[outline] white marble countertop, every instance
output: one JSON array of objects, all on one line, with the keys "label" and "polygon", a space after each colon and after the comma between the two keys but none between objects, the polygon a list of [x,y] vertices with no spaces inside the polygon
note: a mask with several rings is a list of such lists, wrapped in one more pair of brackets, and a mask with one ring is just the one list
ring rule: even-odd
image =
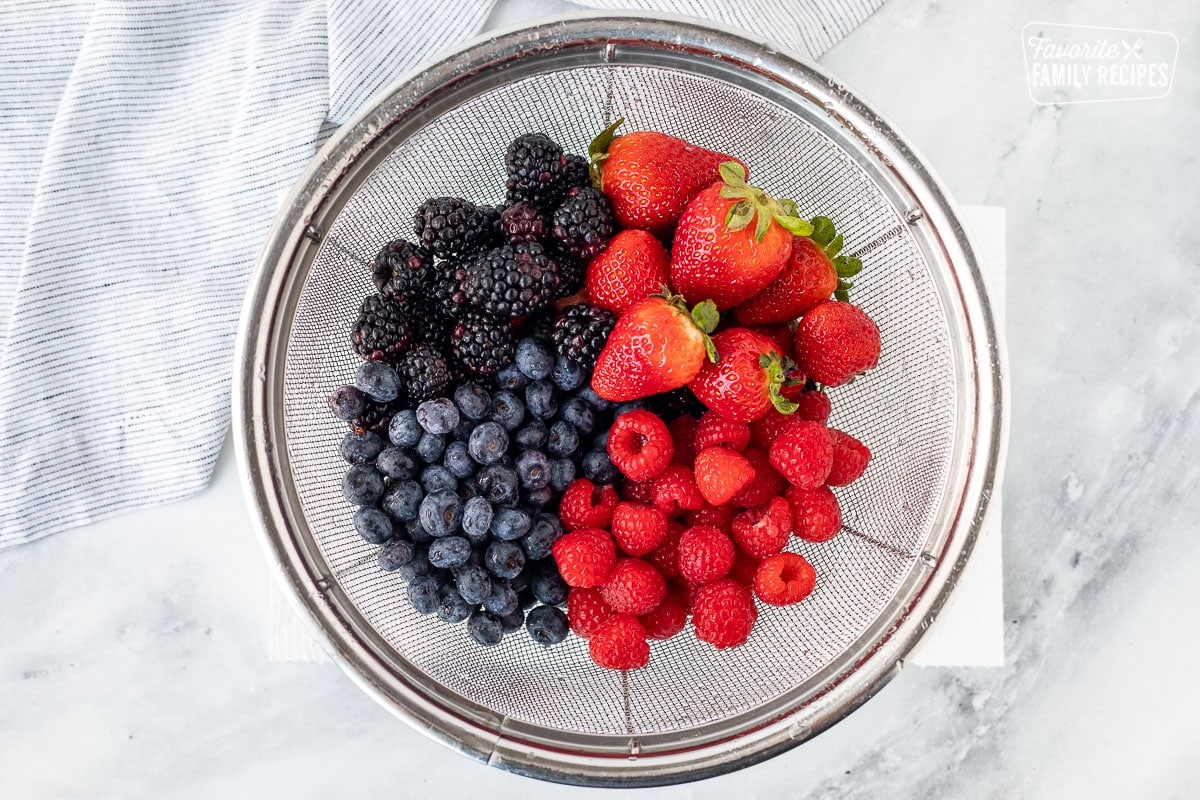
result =
[{"label": "white marble countertop", "polygon": [[[1136,7],[1118,0],[992,2],[893,0],[821,60],[885,112],[926,153],[960,202],[1008,207],[1008,325],[1013,407],[1004,528],[1007,667],[992,669],[908,668],[849,719],[796,749],[748,770],[690,785],[637,792],[644,797],[1125,797],[1200,797],[1197,664],[1200,611],[1192,590],[1200,560],[1200,458],[1200,324],[1196,142],[1200,140],[1200,62],[1195,52],[1200,6],[1180,0]],[[319,795],[501,798],[599,796],[601,792],[541,784],[468,761],[414,732],[367,698],[334,665],[267,663],[268,571],[239,500],[236,471],[224,453],[210,491],[183,503],[138,513],[30,544],[0,556],[0,786],[2,797],[306,797]],[[1173,31],[1181,53],[1172,93],[1162,100],[1049,107],[1030,101],[1020,45],[1020,29],[1031,20]],[[515,21],[533,5],[506,6],[503,22]]]}]

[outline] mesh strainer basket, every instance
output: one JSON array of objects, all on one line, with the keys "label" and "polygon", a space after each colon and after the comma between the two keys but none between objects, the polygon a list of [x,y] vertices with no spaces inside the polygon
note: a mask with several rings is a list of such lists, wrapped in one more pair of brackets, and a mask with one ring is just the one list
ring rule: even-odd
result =
[{"label": "mesh strainer basket", "polygon": [[[764,43],[692,20],[585,15],[548,21],[477,40],[387,92],[325,145],[284,205],[261,257],[243,313],[234,401],[239,461],[266,549],[301,611],[323,633],[331,654],[366,692],[420,730],[479,760],[530,776],[590,785],[648,785],[697,779],[744,766],[796,745],[851,712],[889,679],[940,609],[965,563],[999,474],[1003,445],[1003,373],[995,324],[968,239],[945,193],[921,160],[883,119],[820,67]],[[687,635],[654,644],[650,667],[624,675],[595,668],[578,637],[546,650],[519,634],[490,649],[473,645],[462,628],[420,616],[407,605],[400,578],[377,569],[374,549],[355,534],[341,491],[337,445],[345,428],[329,416],[324,398],[351,377],[357,363],[346,338],[360,298],[371,291],[368,263],[384,241],[411,234],[411,210],[427,196],[458,195],[498,203],[506,144],[521,131],[544,130],[570,151],[583,153],[592,135],[620,115],[627,130],[656,129],[741,157],[751,167],[753,183],[798,201],[801,215],[828,214],[866,266],[853,295],[881,326],[884,353],[878,370],[834,394],[832,425],[852,431],[871,447],[875,458],[864,478],[840,492],[846,530],[826,544],[797,546],[820,575],[815,593],[800,606],[764,610],[747,645],[721,653]]]}]

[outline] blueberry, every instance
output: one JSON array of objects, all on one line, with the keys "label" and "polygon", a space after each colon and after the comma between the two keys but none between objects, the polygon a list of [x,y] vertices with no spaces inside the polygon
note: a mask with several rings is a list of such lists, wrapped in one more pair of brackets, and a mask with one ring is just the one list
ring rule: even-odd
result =
[{"label": "blueberry", "polygon": [[377,558],[380,568],[386,571],[394,571],[403,567],[413,561],[416,549],[413,543],[401,538],[394,538],[384,544],[380,549]]},{"label": "blueberry", "polygon": [[531,338],[526,338],[517,343],[515,351],[514,363],[521,372],[532,380],[541,380],[549,377],[553,369],[554,359],[551,353],[543,343]]},{"label": "blueberry", "polygon": [[463,417],[473,420],[481,420],[487,417],[492,408],[492,399],[487,390],[475,383],[467,383],[458,387],[454,393],[454,400]]},{"label": "blueberry", "polygon": [[608,454],[605,450],[593,450],[584,456],[581,466],[584,477],[596,484],[613,484],[618,476],[618,471],[611,461]]},{"label": "blueberry", "polygon": [[494,505],[505,506],[512,506],[519,500],[518,484],[519,480],[515,470],[502,464],[492,464],[480,470],[474,478],[479,494]]},{"label": "blueberry", "polygon": [[520,610],[517,592],[513,590],[507,580],[493,580],[492,592],[482,603],[483,609],[501,618]]},{"label": "blueberry", "polygon": [[466,417],[461,417],[451,434],[452,441],[467,442],[471,434],[478,423]]},{"label": "blueberry", "polygon": [[436,538],[422,526],[418,519],[405,521],[405,532],[412,541],[419,544],[428,544]]},{"label": "blueberry", "polygon": [[494,646],[500,643],[504,635],[503,624],[497,616],[486,611],[477,610],[472,612],[467,621],[467,631],[476,642],[484,646]]},{"label": "blueberry", "polygon": [[[398,575],[405,580],[410,582],[417,577],[429,574],[431,566],[427,556],[427,551],[425,547],[416,544],[413,550],[412,558],[399,567]],[[395,539],[386,546],[393,547],[401,539]],[[382,565],[383,550],[380,555]]]},{"label": "blueberry", "polygon": [[539,509],[549,504],[553,499],[553,491],[547,486],[536,489],[528,490],[522,494],[524,503]]},{"label": "blueberry", "polygon": [[398,447],[407,448],[415,447],[420,440],[424,432],[416,418],[415,410],[405,409],[396,413],[392,418],[389,424],[388,435],[391,442]]},{"label": "blueberry", "polygon": [[443,458],[443,464],[450,474],[459,479],[466,479],[475,473],[476,465],[470,455],[467,442],[455,441],[447,445]]},{"label": "blueberry", "polygon": [[504,390],[519,390],[524,388],[528,385],[529,379],[513,364],[502,369],[497,373],[496,380],[497,387]]},{"label": "blueberry", "polygon": [[550,481],[549,485],[552,490],[556,492],[562,492],[574,482],[576,478],[576,468],[574,463],[568,458],[559,458],[551,461],[550,470]]},{"label": "blueberry", "polygon": [[547,605],[559,605],[565,602],[569,591],[567,585],[559,575],[552,559],[547,559],[536,563],[530,581],[530,587],[536,600]]},{"label": "blueberry", "polygon": [[649,402],[643,398],[633,400],[625,401],[616,405],[614,413],[614,419],[619,416],[630,411],[649,409]]},{"label": "blueberry", "polygon": [[398,447],[390,446],[381,451],[376,459],[376,468],[387,477],[394,479],[406,479],[412,477],[417,465],[416,461],[409,452]]},{"label": "blueberry", "polygon": [[446,569],[454,568],[466,563],[471,554],[471,544],[467,539],[460,536],[447,536],[436,540],[429,545],[428,557],[431,564],[436,567]]},{"label": "blueberry", "polygon": [[383,510],[394,519],[406,522],[416,520],[418,516],[418,510],[422,502],[424,491],[416,481],[409,479],[393,481],[384,492],[381,504]]},{"label": "blueberry", "polygon": [[391,402],[399,396],[402,388],[401,380],[395,369],[387,363],[371,360],[367,360],[360,365],[355,375],[355,387],[372,400],[382,403]]},{"label": "blueberry", "polygon": [[553,417],[558,407],[554,388],[550,382],[542,380],[531,383],[525,390],[525,400],[528,410],[531,415],[540,419],[548,419]]},{"label": "blueberry", "polygon": [[419,513],[419,519],[422,526],[436,537],[448,536],[460,528],[463,507],[461,498],[450,490],[442,490],[427,495],[421,502]]},{"label": "blueberry", "polygon": [[517,457],[515,466],[521,486],[530,490],[537,490],[549,486],[550,470],[550,461],[546,454],[537,450],[528,450],[523,452]]},{"label": "blueberry", "polygon": [[408,581],[407,596],[409,601],[415,610],[422,614],[430,614],[435,612],[439,605],[438,581],[432,575],[420,575]]},{"label": "blueberry", "polygon": [[471,603],[482,603],[491,592],[492,588],[491,580],[484,567],[468,564],[457,568],[453,572],[455,585],[464,599]]},{"label": "blueberry", "polygon": [[416,409],[417,420],[424,430],[433,434],[449,434],[460,421],[459,411],[452,401],[443,397],[424,401]]},{"label": "blueberry", "polygon": [[506,431],[512,431],[520,426],[524,418],[525,409],[523,402],[510,392],[500,391],[493,396],[493,410],[490,418],[503,426]]},{"label": "blueberry", "polygon": [[348,431],[339,446],[339,453],[343,459],[352,464],[360,464],[372,462],[377,458],[383,448],[382,440],[374,432],[365,431],[360,435]]},{"label": "blueberry", "polygon": [[344,498],[353,505],[371,505],[378,501],[385,491],[384,478],[373,466],[364,464],[354,464],[346,472],[342,481],[342,493]]},{"label": "blueberry", "polygon": [[565,392],[573,391],[582,386],[588,376],[579,363],[560,355],[556,358],[551,376],[551,380],[555,387]]},{"label": "blueberry", "polygon": [[599,396],[589,384],[582,387],[576,392],[576,396],[582,399],[590,405],[597,411],[605,411],[613,407],[613,403]]},{"label": "blueberry", "polygon": [[457,623],[467,619],[473,610],[473,605],[466,602],[455,588],[451,585],[443,585],[439,592],[439,603],[437,611],[438,618],[444,622],[451,623]]},{"label": "blueberry", "polygon": [[523,550],[519,545],[511,541],[501,541],[497,540],[488,545],[484,555],[484,567],[492,575],[498,578],[510,579],[516,577],[524,566],[526,558]]},{"label": "blueberry", "polygon": [[345,385],[336,388],[328,398],[328,404],[331,411],[336,418],[347,421],[360,417],[365,412],[367,399],[362,392],[353,386]]},{"label": "blueberry", "polygon": [[509,584],[513,590],[519,593],[524,590],[528,589],[532,573],[532,562],[527,559],[525,566],[517,576],[509,581]]},{"label": "blueberry", "polygon": [[520,450],[538,450],[545,446],[548,436],[547,426],[539,419],[532,419],[516,431],[512,439]]},{"label": "blueberry", "polygon": [[472,433],[468,443],[468,449],[472,458],[480,464],[491,464],[499,460],[507,450],[509,442],[509,438],[505,429],[499,422],[490,421],[479,424]]},{"label": "blueberry", "polygon": [[526,627],[529,634],[534,640],[543,645],[554,645],[564,640],[569,630],[568,617],[558,608],[548,605],[544,605],[531,609],[527,616]]},{"label": "blueberry", "polygon": [[528,560],[534,561],[547,558],[551,555],[553,544],[563,535],[563,528],[558,518],[552,514],[543,512],[535,515],[529,531],[520,541],[522,547]]},{"label": "blueberry", "polygon": [[609,437],[610,428],[605,428],[597,433],[592,439],[590,450],[603,450],[607,448],[607,444]]},{"label": "blueberry", "polygon": [[531,586],[527,586],[523,589],[518,591],[518,596],[520,607],[523,609],[527,609],[537,604],[537,599],[534,595]]},{"label": "blueberry", "polygon": [[438,462],[442,457],[446,444],[446,435],[424,432],[416,447],[416,455],[429,465]]},{"label": "blueberry", "polygon": [[388,515],[373,506],[362,506],[355,512],[353,519],[353,524],[355,529],[363,539],[373,544],[382,544],[392,538],[394,534],[394,526]]},{"label": "blueberry", "polygon": [[521,609],[518,599],[518,606],[516,610],[509,614],[500,617],[503,633],[508,634],[520,629],[524,624],[525,614]]},{"label": "blueberry", "polygon": [[446,490],[453,491],[457,489],[458,479],[448,469],[440,465],[430,465],[423,470],[420,477],[421,483],[426,493]]},{"label": "blueberry", "polygon": [[570,423],[583,435],[589,434],[595,427],[595,411],[584,400],[577,398],[570,398],[561,405],[560,418]]},{"label": "blueberry", "polygon": [[500,508],[495,511],[490,529],[496,538],[507,541],[515,540],[526,534],[530,527],[531,521],[530,515],[525,511],[517,508]]},{"label": "blueberry", "polygon": [[463,531],[472,542],[481,543],[489,537],[490,528],[493,517],[492,507],[488,501],[481,497],[473,497],[466,501],[461,524]]},{"label": "blueberry", "polygon": [[569,422],[565,420],[557,420],[550,427],[546,448],[550,455],[559,458],[564,458],[576,452],[580,443],[580,438],[577,429]]}]

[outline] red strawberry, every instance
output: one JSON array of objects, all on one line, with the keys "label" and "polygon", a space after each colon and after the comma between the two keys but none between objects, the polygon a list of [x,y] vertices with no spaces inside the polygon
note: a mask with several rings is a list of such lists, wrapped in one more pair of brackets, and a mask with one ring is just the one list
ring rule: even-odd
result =
[{"label": "red strawberry", "polygon": [[804,235],[812,231],[809,223],[795,216],[793,207],[784,205],[761,190],[745,185],[745,171],[738,163],[730,162],[721,165],[722,182],[715,183],[695,196],[679,220],[672,246],[670,273],[672,286],[692,303],[711,298],[720,310],[731,308],[755,295],[770,283],[786,265],[794,234]]},{"label": "red strawberry", "polygon": [[791,362],[783,359],[771,339],[748,329],[735,327],[724,330],[711,337],[718,354],[717,363],[705,362],[698,374],[688,385],[699,400],[711,410],[730,420],[745,422],[751,422],[765,415],[772,406],[786,415],[795,411],[796,405],[782,396],[780,390],[791,367]]},{"label": "red strawberry", "polygon": [[695,377],[706,357],[715,360],[716,356],[707,334],[715,328],[719,317],[711,302],[701,303],[689,314],[681,298],[654,296],[635,302],[617,321],[598,357],[592,378],[592,387],[604,399],[620,402],[668,391],[684,385]]},{"label": "red strawberry", "polygon": [[839,301],[826,301],[810,309],[801,320],[795,332],[795,351],[798,364],[811,379],[828,386],[844,385],[857,375],[877,365],[880,353],[880,336],[878,328],[872,319],[858,307]]},{"label": "red strawberry", "polygon": [[694,472],[696,484],[705,501],[712,505],[719,506],[725,504],[752,482],[755,473],[749,461],[740,453],[725,447],[710,447],[698,453],[694,463]]},{"label": "red strawberry", "polygon": [[863,443],[851,435],[835,429],[830,429],[830,434],[833,445],[833,464],[826,482],[829,486],[845,486],[858,479],[864,472],[871,458],[871,452]]},{"label": "red strawberry", "polygon": [[751,326],[751,330],[768,337],[773,341],[781,355],[794,360],[794,337],[792,329],[788,324],[774,324],[768,325]]},{"label": "red strawberry", "polygon": [[644,230],[628,229],[619,232],[610,240],[606,249],[590,261],[586,271],[585,286],[588,302],[619,315],[623,313],[635,302],[662,290],[669,282],[669,257],[664,247],[656,237]]},{"label": "red strawberry", "polygon": [[615,130],[624,120],[619,120],[595,138],[589,148],[594,175],[599,174],[599,186],[608,198],[620,226],[665,233],[676,223],[690,200],[700,191],[719,179],[718,165],[727,162],[742,163],[730,156],[693,145],[681,139],[652,131],[633,132],[614,138]]}]

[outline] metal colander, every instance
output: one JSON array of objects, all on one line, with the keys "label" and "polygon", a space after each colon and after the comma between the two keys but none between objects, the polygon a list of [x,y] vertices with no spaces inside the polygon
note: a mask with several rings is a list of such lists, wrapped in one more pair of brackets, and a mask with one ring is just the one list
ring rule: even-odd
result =
[{"label": "metal colander", "polygon": [[[890,677],[941,607],[971,549],[998,474],[1003,442],[1002,371],[994,322],[970,246],[941,186],[893,130],[844,86],[811,63],[757,41],[690,20],[586,15],[549,21],[477,40],[384,94],[325,146],[286,202],[262,255],[243,313],[234,401],[239,458],[267,551],[303,612],[327,638],[331,653],[366,691],[417,728],[480,760],[537,777],[592,785],[640,785],[696,779],[743,766],[795,745],[855,709]],[[625,675],[595,668],[578,637],[546,650],[519,634],[488,650],[472,643],[463,629],[413,612],[399,577],[378,570],[374,548],[356,535],[339,488],[343,465],[336,450],[345,427],[330,417],[324,400],[333,388],[349,381],[358,362],[346,339],[360,299],[371,290],[369,263],[383,242],[411,234],[412,210],[428,196],[459,195],[487,202],[502,201],[503,151],[521,131],[545,131],[572,152],[584,152],[592,135],[620,115],[627,130],[658,129],[742,158],[750,166],[752,183],[797,200],[802,216],[829,215],[866,266],[852,294],[882,328],[883,358],[867,378],[833,391],[833,425],[851,431],[870,446],[875,456],[863,479],[839,491],[846,530],[828,543],[795,545],[818,571],[817,590],[800,606],[763,610],[748,644],[722,653],[688,635],[653,644],[649,667]]]}]

